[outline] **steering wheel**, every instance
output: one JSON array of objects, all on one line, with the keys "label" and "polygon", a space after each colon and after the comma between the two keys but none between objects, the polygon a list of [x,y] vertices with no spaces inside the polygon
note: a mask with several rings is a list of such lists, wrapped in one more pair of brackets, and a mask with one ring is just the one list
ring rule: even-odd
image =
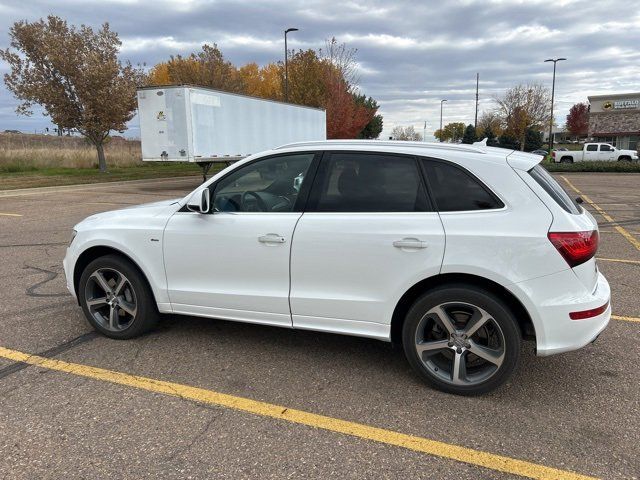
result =
[{"label": "steering wheel", "polygon": [[246,191],[242,193],[240,201],[241,211],[245,212],[248,211],[246,207],[247,205],[247,201],[249,197],[253,197],[256,201],[257,207],[258,207],[258,211],[267,212],[268,208],[266,204],[260,196],[256,192],[250,191]]}]

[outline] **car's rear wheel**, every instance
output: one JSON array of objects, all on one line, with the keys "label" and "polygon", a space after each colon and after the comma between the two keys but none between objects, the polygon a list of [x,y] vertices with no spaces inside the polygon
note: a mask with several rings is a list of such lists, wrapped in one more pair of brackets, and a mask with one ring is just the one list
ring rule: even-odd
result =
[{"label": "car's rear wheel", "polygon": [[569,157],[562,157],[561,159],[561,163],[572,163],[574,162],[573,158]]},{"label": "car's rear wheel", "polygon": [[119,339],[129,339],[140,335],[153,328],[157,320],[158,315],[153,296],[146,280],[136,267],[127,260],[119,256],[113,255],[108,255],[99,258],[89,263],[83,272],[80,279],[78,293],[83,310],[88,321],[96,330],[109,337]]},{"label": "car's rear wheel", "polygon": [[493,294],[470,285],[451,285],[434,290],[420,297],[409,310],[403,326],[403,345],[408,361],[427,383],[446,392],[467,395],[477,395],[493,390],[506,381],[513,372],[519,360],[521,344],[521,334],[512,313],[506,305]]}]

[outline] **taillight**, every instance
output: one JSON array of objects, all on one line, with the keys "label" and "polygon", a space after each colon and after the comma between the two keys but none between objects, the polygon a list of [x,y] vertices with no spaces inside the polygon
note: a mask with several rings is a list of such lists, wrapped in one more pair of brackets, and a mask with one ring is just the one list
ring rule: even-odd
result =
[{"label": "taillight", "polygon": [[555,159],[556,155],[556,152],[554,151],[552,151],[551,155],[553,156],[551,157]]},{"label": "taillight", "polygon": [[598,233],[595,229],[594,231],[568,232],[549,232],[548,237],[551,242],[568,263],[570,267],[575,267],[591,259],[596,254],[599,238]]}]

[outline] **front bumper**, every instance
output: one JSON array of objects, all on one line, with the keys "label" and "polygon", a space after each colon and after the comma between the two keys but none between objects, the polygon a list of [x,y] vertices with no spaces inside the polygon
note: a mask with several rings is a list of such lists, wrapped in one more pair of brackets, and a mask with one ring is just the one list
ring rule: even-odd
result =
[{"label": "front bumper", "polygon": [[[545,356],[576,350],[593,342],[609,323],[611,316],[610,287],[605,277],[599,272],[596,286],[592,293],[587,291],[571,270],[552,275],[543,277],[518,284],[528,297],[527,301],[532,305],[528,309],[533,321],[536,334],[536,355]],[[583,311],[597,308],[609,302],[607,309],[601,314],[587,319],[577,320],[570,320],[569,312]]]}]

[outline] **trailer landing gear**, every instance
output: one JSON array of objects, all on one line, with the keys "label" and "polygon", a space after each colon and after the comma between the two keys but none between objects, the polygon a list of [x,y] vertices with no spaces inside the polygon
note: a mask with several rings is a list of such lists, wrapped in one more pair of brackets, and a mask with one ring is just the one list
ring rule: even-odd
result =
[{"label": "trailer landing gear", "polygon": [[203,179],[203,184],[207,179],[207,175],[210,169],[214,162],[197,162],[197,163],[200,167],[202,169]]}]

